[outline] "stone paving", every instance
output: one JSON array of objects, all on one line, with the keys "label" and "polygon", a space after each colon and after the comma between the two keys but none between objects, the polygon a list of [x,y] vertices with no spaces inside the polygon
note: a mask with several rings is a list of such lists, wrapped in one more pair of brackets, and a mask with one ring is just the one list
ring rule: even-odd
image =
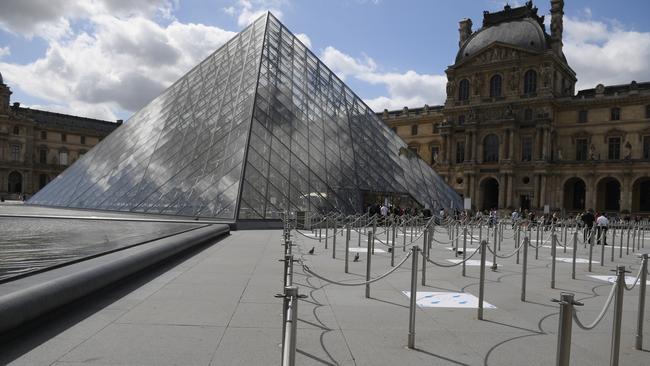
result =
[{"label": "stone paving", "polygon": [[[106,290],[57,313],[30,331],[7,342],[0,349],[0,365],[279,365],[282,320],[281,303],[274,295],[282,291],[281,231],[255,231],[237,231],[215,244]],[[416,350],[407,349],[409,299],[402,291],[410,291],[411,259],[385,279],[371,285],[371,298],[365,299],[363,286],[341,286],[329,284],[307,273],[297,263],[294,281],[307,298],[299,302],[299,322],[296,365],[549,365],[555,363],[559,307],[550,300],[559,297],[561,291],[572,291],[585,306],[578,308],[583,323],[591,322],[601,310],[612,285],[588,275],[611,275],[614,266],[607,251],[605,267],[594,261],[592,274],[587,272],[587,264],[577,263],[577,277],[571,280],[571,263],[557,262],[556,289],[550,289],[550,249],[542,246],[536,261],[534,248],[529,250],[528,265],[527,302],[520,301],[521,265],[515,264],[515,258],[497,259],[498,270],[486,272],[485,300],[497,309],[485,309],[484,320],[478,320],[476,309],[462,308],[418,307],[416,314]],[[296,256],[302,258],[312,271],[336,281],[359,282],[365,278],[366,254],[360,253],[360,262],[352,262],[355,253],[350,253],[349,274],[344,273],[344,236],[337,236],[336,259],[332,259],[332,245],[299,234],[294,234]],[[612,313],[612,307],[594,330],[584,331],[573,325],[572,365],[609,365]],[[426,286],[421,285],[418,272],[418,292],[454,292],[478,295],[479,266],[466,266],[467,276],[461,277],[461,267],[443,268],[428,264]],[[650,365],[650,339],[645,340],[644,352],[633,349],[639,291],[625,291],[620,365]],[[445,232],[439,232],[430,254],[438,263],[453,264],[446,259],[455,259]],[[390,270],[390,252],[377,253],[372,258],[373,277]],[[638,252],[619,259],[616,247],[616,263],[625,264],[636,277],[639,266]],[[500,255],[508,254],[514,247],[513,239],[504,239]],[[398,245],[395,255],[397,264],[406,253]],[[587,258],[586,249],[580,244],[577,257]],[[571,252],[558,248],[558,257],[571,257]],[[645,334],[649,338],[650,321],[646,311]],[[353,233],[350,246],[357,247],[358,237]],[[595,247],[594,258],[600,259],[600,247]],[[468,255],[476,248],[474,244],[469,246]],[[366,247],[366,239],[362,236],[361,246]],[[306,254],[314,246],[314,255]],[[376,248],[388,249],[377,243]]]}]

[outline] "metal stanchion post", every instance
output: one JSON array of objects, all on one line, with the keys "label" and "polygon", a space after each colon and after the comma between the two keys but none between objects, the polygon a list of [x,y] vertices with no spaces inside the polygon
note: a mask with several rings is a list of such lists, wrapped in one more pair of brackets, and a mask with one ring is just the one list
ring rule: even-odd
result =
[{"label": "metal stanchion post", "polygon": [[395,230],[393,230],[393,235],[392,237],[393,239],[391,243],[391,261],[390,263],[391,267],[394,267],[395,251],[395,241],[396,237],[395,234]]},{"label": "metal stanchion post", "polygon": [[336,222],[333,229],[332,248],[332,258],[335,259],[336,257],[336,243],[337,231],[337,227]]},{"label": "metal stanchion post", "polygon": [[539,248],[541,244],[540,243],[540,226],[538,222],[537,227],[536,233],[537,231],[536,238],[535,257],[536,260],[538,260]]},{"label": "metal stanchion post", "polygon": [[611,262],[614,262],[615,256],[615,251],[616,233],[616,226],[613,226],[612,229],[612,239],[611,246],[612,244],[611,253]]},{"label": "metal stanchion post", "polygon": [[463,259],[462,268],[462,275],[463,277],[466,276],[466,264],[465,260],[466,256],[467,233],[467,227],[466,225],[463,229],[463,251],[462,255]]},{"label": "metal stanchion post", "polygon": [[421,250],[422,252],[422,275],[421,282],[422,286],[426,286],[426,264],[428,249],[428,234],[429,236],[428,230],[424,230],[423,246]]},{"label": "metal stanchion post", "polygon": [[626,255],[629,255],[629,251],[630,237],[630,230],[631,232],[630,224],[628,224],[627,227],[627,236],[626,251]]},{"label": "metal stanchion post", "polygon": [[[367,234],[368,238],[367,250],[366,277],[366,281],[370,281],[371,269],[371,259],[372,243],[374,240],[374,236],[373,238],[374,232],[369,230]],[[370,298],[370,285],[368,282],[365,286],[365,296],[366,298]]]},{"label": "metal stanchion post", "polygon": [[[514,233],[515,238],[514,239],[515,249],[519,248],[520,244],[521,246],[520,237],[521,235],[520,226],[517,226],[517,229],[515,235]],[[519,251],[516,254],[516,264],[520,264],[519,263],[520,256]]]},{"label": "metal stanchion post", "polygon": [[374,216],[372,222],[373,227],[372,228],[373,235],[373,239],[371,242],[371,254],[374,255],[375,245],[374,235],[377,233],[377,216]]},{"label": "metal stanchion post", "polygon": [[637,328],[635,338],[635,349],[642,350],[643,342],[643,329],[645,306],[646,284],[647,280],[648,266],[648,255],[649,254],[645,253],[641,255],[642,260],[641,269],[640,268],[641,274],[639,280],[639,299],[637,316]]},{"label": "metal stanchion post", "polygon": [[619,258],[622,258],[623,247],[624,233],[624,227],[622,224],[620,227],[620,231],[619,250]]},{"label": "metal stanchion post", "polygon": [[600,266],[604,266],[605,249],[606,235],[606,231],[601,227],[599,227],[598,230],[600,232],[599,239],[601,247],[601,251]]},{"label": "metal stanchion post", "polygon": [[346,234],[345,253],[345,273],[348,273],[349,261],[349,247],[351,232],[351,227],[349,224],[346,228]]},{"label": "metal stanchion post", "polygon": [[594,230],[592,227],[588,232],[589,232],[588,236],[589,256],[588,272],[592,272],[593,249]]},{"label": "metal stanchion post", "polygon": [[287,311],[286,322],[287,324],[285,332],[285,340],[283,344],[283,359],[282,366],[294,366],[295,364],[297,325],[298,297],[298,289],[295,285],[289,287],[285,288],[285,296],[289,298],[289,302]]},{"label": "metal stanchion post", "polygon": [[498,232],[498,228],[499,227],[495,226],[494,233],[493,253],[493,262],[491,268],[492,271],[496,271],[497,269],[497,261],[496,263],[497,255],[497,250]]},{"label": "metal stanchion post", "polygon": [[521,296],[521,301],[525,301],[526,293],[526,288],[527,266],[527,256],[528,251],[529,239],[528,237],[525,237],[523,243],[524,246],[523,249],[522,274]]},{"label": "metal stanchion post", "polygon": [[616,291],[614,301],[614,315],[612,333],[612,338],[610,358],[610,366],[617,366],[619,362],[620,340],[621,325],[623,306],[623,299],[625,288],[625,265],[617,266]]},{"label": "metal stanchion post", "polygon": [[404,253],[406,248],[407,232],[406,225],[406,221],[404,218],[403,225],[403,251]]},{"label": "metal stanchion post", "polygon": [[558,332],[558,336],[556,360],[556,366],[569,366],[570,362],[571,340],[574,305],[582,305],[581,303],[574,301],[574,293],[568,293],[562,292],[560,300],[552,300],[560,304],[560,308]]},{"label": "metal stanchion post", "polygon": [[460,233],[459,225],[456,225],[456,236],[455,247],[452,242],[452,244],[453,250],[454,248],[455,257],[459,256],[458,255],[459,242],[460,238],[459,231]]},{"label": "metal stanchion post", "polygon": [[328,217],[325,221],[326,225],[325,232],[325,249],[328,249],[328,239],[329,223],[329,219]]},{"label": "metal stanchion post", "polygon": [[408,344],[408,348],[413,349],[415,348],[415,318],[417,295],[417,271],[418,259],[417,257],[419,248],[416,244],[411,250],[412,259],[411,278],[410,302],[409,311],[409,323]]},{"label": "metal stanchion post", "polygon": [[576,265],[576,260],[578,245],[578,233],[576,230],[573,234],[573,244],[572,263],[572,279],[575,279]]},{"label": "metal stanchion post", "polygon": [[480,266],[479,292],[478,309],[478,319],[483,321],[483,308],[484,292],[485,270],[486,254],[487,246],[487,242],[483,240],[480,244],[481,248],[480,249],[481,253]]},{"label": "metal stanchion post", "polygon": [[567,227],[566,222],[562,222],[562,226],[564,234],[564,239],[563,243],[564,243],[563,253],[566,253],[567,249]]},{"label": "metal stanchion post", "polygon": [[552,257],[551,270],[551,288],[554,289],[555,287],[555,283],[556,261],[556,256],[557,238],[556,233],[553,231],[551,235],[551,253]]}]

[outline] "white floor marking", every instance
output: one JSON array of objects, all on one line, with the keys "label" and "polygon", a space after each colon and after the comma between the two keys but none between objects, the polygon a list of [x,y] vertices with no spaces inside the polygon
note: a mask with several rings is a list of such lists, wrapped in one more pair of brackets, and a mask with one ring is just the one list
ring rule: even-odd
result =
[{"label": "white floor marking", "polygon": [[[572,263],[573,259],[572,258],[560,257],[556,257],[556,260],[562,262],[568,263]],[[576,258],[576,263],[589,263],[589,261],[588,259],[580,258]],[[549,257],[549,259],[552,259],[552,257]]]},{"label": "white floor marking", "polygon": [[[616,276],[596,275],[590,275],[588,276],[602,281],[606,281],[612,283],[614,283],[616,279]],[[636,278],[637,277],[629,276],[625,276],[625,281],[627,285],[631,285],[635,282]],[[646,284],[650,284],[650,281],[646,281]]]},{"label": "white floor marking", "polygon": [[[416,301],[417,305],[421,307],[461,308],[478,308],[478,297],[468,293],[446,292],[423,292],[417,291]],[[484,309],[496,309],[495,306],[484,301],[483,305]],[[401,291],[404,295],[410,298],[410,291]]]},{"label": "white floor marking", "polygon": [[[466,261],[466,265],[469,266],[480,266],[480,260],[477,260],[471,259]],[[458,263],[462,261],[462,259],[445,259],[448,261],[454,263]],[[487,261],[485,262],[486,266],[492,266],[493,263],[490,261],[485,260]],[[501,264],[500,264],[501,266],[503,265]]]},{"label": "white floor marking", "polygon": [[[349,252],[356,252],[363,253],[367,253],[367,248],[361,247],[353,248],[355,247],[350,247],[349,250]],[[382,249],[376,248],[374,250],[375,253],[386,253],[386,251]]]}]

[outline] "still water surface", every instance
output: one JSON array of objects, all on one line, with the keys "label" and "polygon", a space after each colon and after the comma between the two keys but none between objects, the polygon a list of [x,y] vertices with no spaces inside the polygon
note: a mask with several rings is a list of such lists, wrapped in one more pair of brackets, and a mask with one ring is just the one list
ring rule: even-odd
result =
[{"label": "still water surface", "polygon": [[15,276],[24,274],[67,262],[113,250],[149,241],[158,238],[182,232],[203,225],[195,224],[117,221],[60,219],[32,218],[12,218],[0,217],[0,281],[4,282]]}]

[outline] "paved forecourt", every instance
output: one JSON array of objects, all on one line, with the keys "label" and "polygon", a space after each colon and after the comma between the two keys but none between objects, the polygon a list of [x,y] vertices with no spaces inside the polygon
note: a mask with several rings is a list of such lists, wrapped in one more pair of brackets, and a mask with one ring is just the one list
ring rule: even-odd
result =
[{"label": "paved forecourt", "polygon": [[[467,264],[465,277],[461,276],[462,266],[444,267],[427,264],[425,286],[421,285],[422,256],[418,261],[418,307],[416,313],[415,350],[407,349],[411,258],[386,278],[371,285],[370,298],[365,298],[365,287],[330,284],[304,271],[300,263],[296,263],[294,282],[307,298],[299,302],[296,365],[419,365],[549,365],[555,362],[559,306],[550,299],[559,298],[561,291],[575,292],[577,300],[584,303],[578,314],[583,323],[590,323],[600,312],[611,287],[608,281],[588,276],[611,276],[614,266],[607,251],[605,266],[600,267],[600,247],[594,247],[593,273],[587,273],[587,263],[576,263],[576,280],[571,280],[571,263],[557,261],[555,290],[550,288],[551,269],[550,250],[542,244],[536,261],[534,248],[529,248],[526,302],[521,301],[521,263],[516,265],[516,256],[497,260],[497,271],[486,270],[485,302],[484,320],[478,320],[473,296],[478,296],[479,266]],[[146,365],[279,365],[282,321],[281,301],[273,296],[282,292],[282,239],[280,230],[266,231],[239,231],[201,251],[106,291],[71,308],[32,332],[0,348],[0,363],[19,365],[131,364]],[[359,283],[365,279],[367,253],[359,247],[357,233],[351,234],[348,275],[344,273],[345,237],[339,229],[336,241],[336,259],[332,258],[332,237],[328,241],[328,248],[312,236],[293,232],[294,253],[312,272],[336,281]],[[572,365],[608,364],[611,338],[612,307],[594,330],[584,331],[573,325]],[[625,292],[620,359],[622,365],[647,365],[650,339],[645,341],[645,351],[633,350],[639,287]],[[447,231],[437,229],[430,255],[438,264],[453,265],[456,257],[450,247]],[[372,261],[373,278],[391,269],[389,248],[377,241]],[[639,267],[638,252],[626,254],[615,256],[616,263],[626,265],[635,277]],[[506,230],[499,255],[507,255],[514,249],[513,232]],[[403,236],[396,236],[395,264],[399,263],[409,249],[402,250]],[[558,246],[557,257],[571,258],[571,251]],[[580,243],[577,258],[589,258],[586,249]],[[478,244],[468,242],[467,256],[472,254]],[[361,248],[367,247],[367,238],[361,235]],[[487,252],[487,261],[493,261],[492,254]],[[644,329],[650,329],[647,315]],[[360,261],[352,262],[358,252]],[[481,260],[477,253],[471,260]],[[385,242],[385,233],[378,236]],[[414,243],[422,246],[421,238]]]}]

